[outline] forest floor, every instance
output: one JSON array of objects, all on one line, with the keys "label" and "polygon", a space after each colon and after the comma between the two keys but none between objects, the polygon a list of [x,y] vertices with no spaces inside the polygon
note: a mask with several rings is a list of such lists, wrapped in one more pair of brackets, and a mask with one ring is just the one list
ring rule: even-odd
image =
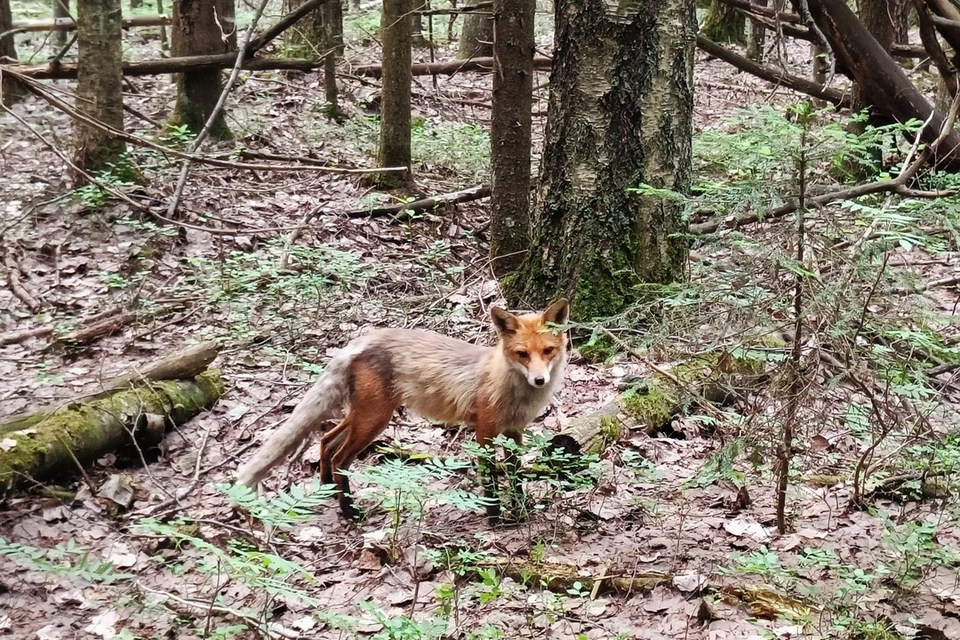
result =
[{"label": "forest floor", "polygon": [[[6,495],[0,515],[0,637],[55,639],[98,637],[256,637],[250,622],[266,615],[276,638],[734,638],[907,637],[923,626],[960,638],[960,531],[955,501],[873,498],[868,509],[850,509],[851,471],[870,438],[851,416],[850,393],[830,370],[815,375],[817,392],[801,408],[787,535],[776,535],[774,505],[775,391],[758,392],[733,408],[744,422],[707,429],[704,416],[677,417],[669,437],[630,432],[591,464],[587,487],[531,482],[527,491],[541,503],[520,526],[492,528],[464,495],[477,491],[476,473],[438,464],[392,466],[374,451],[358,464],[354,485],[368,517],[358,527],[345,523],[331,499],[288,527],[266,531],[239,512],[220,485],[295,404],[331,353],[367,326],[418,327],[484,343],[492,341],[487,309],[503,302],[486,260],[486,204],[478,201],[404,220],[343,215],[397,199],[364,187],[357,176],[316,172],[243,172],[195,164],[185,194],[186,243],[170,228],[91,188],[71,191],[63,162],[48,145],[70,152],[71,119],[31,96],[13,109],[26,125],[0,114],[1,240],[7,266],[15,265],[42,307],[34,314],[7,288],[0,290],[0,336],[51,325],[59,336],[105,312],[136,311],[135,319],[89,345],[63,348],[44,336],[0,346],[0,416],[98,391],[104,380],[196,341],[215,338],[227,391],[215,408],[171,433],[145,466],[127,456],[108,455],[89,473],[94,488],[118,474],[135,489],[135,503],[125,511],[78,480],[56,499],[34,493]],[[209,154],[267,153],[359,168],[372,166],[376,142],[375,83],[343,76],[343,123],[325,118],[318,74],[247,74],[228,104],[235,141],[207,148]],[[441,194],[483,184],[489,171],[489,75],[415,78],[414,171],[420,193]],[[744,106],[772,105],[782,115],[797,98],[697,53],[695,131],[735,132],[750,119],[731,121]],[[617,395],[624,379],[648,374],[647,366],[622,353],[603,363],[575,355],[558,398],[530,430],[552,432]],[[763,223],[735,241],[704,243],[694,254],[691,278],[707,288],[779,276],[752,263],[764,245],[789,245],[787,224]],[[401,413],[379,443],[471,463],[460,444],[471,437]],[[664,367],[714,345],[704,338],[730,318],[718,313],[707,325],[667,327],[644,353]],[[180,164],[157,153],[130,149],[149,181],[143,186],[116,184],[161,213],[171,197]],[[161,123],[174,101],[174,84],[163,77],[131,79],[125,103]],[[942,280],[956,272],[955,246],[933,252],[907,243],[893,254],[921,280]],[[348,61],[354,65],[377,60],[374,10],[347,16]],[[316,477],[316,445],[267,483],[271,491]],[[928,415],[931,430],[946,434],[955,418],[951,384],[945,384]],[[156,29],[128,34],[127,56],[157,57]],[[956,291],[943,287],[927,293],[925,310],[952,317]],[[594,578],[659,576],[663,578],[611,593],[609,579],[594,590]],[[537,74],[536,149],[547,111],[546,73]],[[551,562],[572,566],[580,577],[558,589],[541,588],[560,570]],[[801,75],[809,63],[806,48],[789,48],[784,63]],[[157,127],[128,113],[127,130],[154,139]],[[315,208],[318,212],[290,247],[285,238]],[[767,316],[766,299],[735,317]],[[195,487],[174,506],[159,506],[180,488]],[[620,325],[627,339],[642,338],[639,327]],[[437,60],[453,58],[454,46],[437,47]],[[732,433],[743,450],[725,458]],[[748,149],[768,162],[777,150]],[[789,290],[769,289],[787,307]],[[497,559],[512,564],[514,572],[493,569]],[[543,34],[538,49],[550,51],[550,38]],[[164,145],[184,143],[168,133]]]}]

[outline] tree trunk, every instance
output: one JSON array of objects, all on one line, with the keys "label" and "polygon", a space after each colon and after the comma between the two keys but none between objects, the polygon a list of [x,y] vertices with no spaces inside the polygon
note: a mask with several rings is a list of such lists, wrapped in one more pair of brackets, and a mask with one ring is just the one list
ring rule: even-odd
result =
[{"label": "tree trunk", "polygon": [[[134,442],[141,447],[158,443],[167,425],[181,425],[204,410],[212,407],[223,393],[224,387],[218,371],[210,370],[192,379],[155,382],[133,390],[121,391],[102,399],[69,406],[27,429],[3,433],[4,447],[0,448],[0,489],[33,485],[34,481],[73,475],[78,472],[77,463],[86,465],[107,453]],[[80,8],[86,0],[79,0]]]},{"label": "tree trunk", "polygon": [[[333,4],[329,2],[319,8],[311,12],[299,21],[296,25],[285,32],[284,42],[291,56],[318,59],[324,55],[324,30],[322,8]],[[303,4],[303,0],[284,0],[284,13],[289,13]]]},{"label": "tree trunk", "polygon": [[424,0],[414,0],[414,12],[411,17],[411,21],[412,39],[411,43],[413,47],[420,48],[427,48],[430,44],[424,35],[423,16],[418,12],[426,9],[428,6]]},{"label": "tree trunk", "polygon": [[[766,27],[763,23],[755,20],[751,20],[746,53],[747,58],[759,63],[763,63],[764,55]],[[766,7],[769,0],[753,0],[755,4]]]},{"label": "tree trunk", "polygon": [[[124,130],[122,86],[121,13],[120,0],[77,0],[78,78],[76,93],[77,110],[118,130]],[[110,169],[112,165],[120,165],[126,146],[124,141],[113,138],[96,129],[78,122],[75,126],[76,135],[75,164],[88,173]],[[82,184],[86,180],[78,174],[73,176],[74,184]]]},{"label": "tree trunk", "polygon": [[[488,9],[484,9],[477,12],[467,13],[463,16],[464,21],[459,43],[458,58],[465,59],[475,57],[489,57],[493,55],[493,34],[494,26]],[[479,4],[478,0],[470,0],[463,6],[467,7]]]},{"label": "tree trunk", "polygon": [[[843,0],[792,0],[797,11],[809,6],[810,14],[831,45],[838,62],[860,86],[866,99],[880,111],[903,123],[913,119],[925,121],[930,117],[930,124],[922,129],[921,135],[924,142],[931,143],[937,139],[944,122],[943,113],[935,112],[930,103],[909,80],[903,70],[869,33]],[[935,164],[951,171],[960,171],[960,156],[955,152],[960,146],[960,134],[951,131],[940,145],[935,158]]]},{"label": "tree trunk", "polygon": [[142,0],[130,0],[129,5],[131,9],[136,9],[142,6]]},{"label": "tree trunk", "polygon": [[[174,57],[185,56],[228,53],[236,50],[236,24],[233,0],[215,0],[211,2],[200,2],[192,0],[173,0],[173,20],[171,42],[171,52]],[[221,70],[204,70],[185,73],[178,76],[176,104],[168,122],[170,126],[185,126],[194,134],[199,134],[217,103],[223,88]],[[225,110],[221,110],[210,129],[210,136],[220,140],[231,139],[232,135],[226,123]]]},{"label": "tree trunk", "polygon": [[[859,0],[859,19],[881,47],[886,51],[890,51],[893,43],[906,41],[907,31],[907,12],[903,7],[909,7],[908,0]],[[854,83],[852,94],[852,110],[855,114],[868,109],[869,121],[856,121],[849,123],[848,130],[855,135],[862,135],[866,130],[867,125],[880,126],[891,123],[892,119],[888,116],[884,118],[866,98],[858,83]],[[870,169],[869,163],[859,162],[854,157],[844,163],[844,169],[857,181],[863,181],[869,177]],[[882,160],[880,149],[871,149],[876,164]]]},{"label": "tree trunk", "polygon": [[[23,96],[23,87],[11,78],[4,74],[0,83],[0,103],[7,106],[11,106]],[[0,39],[0,63],[4,64],[18,61],[17,54],[13,35]],[[10,0],[0,0],[0,33],[11,30],[12,18]]]},{"label": "tree trunk", "polygon": [[534,70],[533,63],[535,49],[534,30],[536,0],[497,0],[494,4],[495,21],[494,48],[495,71],[493,77],[491,147],[492,196],[491,200],[490,257],[493,271],[499,278],[519,268],[529,246],[530,216],[532,96]]},{"label": "tree trunk", "polygon": [[[59,18],[70,18],[70,0],[52,0],[53,17],[55,20]],[[52,41],[55,46],[61,47],[65,45],[66,41],[66,32],[58,31],[52,34]]]},{"label": "tree trunk", "polygon": [[635,190],[645,184],[657,190],[687,193],[690,187],[693,96],[693,60],[696,25],[693,0],[663,0],[657,4],[633,3],[612,11],[604,0],[557,0],[556,5],[556,47],[552,72],[545,147],[541,164],[540,192],[531,248],[521,269],[503,283],[509,300],[536,306],[559,294],[568,295],[580,319],[614,314],[635,299],[637,283],[667,283],[682,276],[687,253],[681,217],[681,203],[668,193]]},{"label": "tree trunk", "polygon": [[734,43],[742,45],[747,45],[745,28],[747,23],[744,15],[732,7],[717,0],[713,0],[701,30],[702,35],[715,42],[722,43]]},{"label": "tree trunk", "polygon": [[344,51],[343,36],[343,14],[342,3],[338,0],[325,3],[320,9],[322,25],[323,25],[324,71],[325,108],[329,117],[337,119],[341,116],[336,73],[336,66],[338,57],[342,56]]},{"label": "tree trunk", "polygon": [[[412,0],[384,0],[383,11],[381,18],[382,57],[383,61],[381,99],[381,120],[378,165],[384,167],[411,166],[411,65],[412,61],[410,17]],[[408,172],[378,174],[372,179],[384,187],[395,188],[407,185],[412,179]]]}]

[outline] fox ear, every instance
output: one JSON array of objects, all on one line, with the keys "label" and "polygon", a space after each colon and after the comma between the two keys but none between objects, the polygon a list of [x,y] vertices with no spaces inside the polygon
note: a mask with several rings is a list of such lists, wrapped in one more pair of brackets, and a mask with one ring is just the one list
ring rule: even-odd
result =
[{"label": "fox ear", "polygon": [[513,333],[520,327],[516,317],[507,311],[497,307],[491,307],[491,318],[499,334]]},{"label": "fox ear", "polygon": [[561,298],[551,303],[542,314],[544,321],[560,325],[566,324],[569,314],[569,304],[567,299]]}]

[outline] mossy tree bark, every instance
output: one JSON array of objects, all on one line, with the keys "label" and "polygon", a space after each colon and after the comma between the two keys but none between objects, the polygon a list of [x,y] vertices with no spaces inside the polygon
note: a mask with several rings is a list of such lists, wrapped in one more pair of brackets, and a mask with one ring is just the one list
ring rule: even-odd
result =
[{"label": "mossy tree bark", "polygon": [[[411,85],[412,79],[411,66],[412,62],[410,17],[413,0],[384,0],[381,21],[381,35],[383,47],[380,139],[379,143],[378,164],[382,167],[411,166]],[[411,180],[410,171],[403,173],[385,173],[374,176],[373,180],[382,186],[392,188],[407,186]]]},{"label": "mossy tree bark", "polygon": [[532,96],[534,70],[533,61],[535,47],[534,28],[535,0],[495,0],[494,60],[491,141],[491,162],[492,184],[490,238],[490,258],[494,273],[499,277],[514,271],[520,265],[529,246],[530,211]]},{"label": "mossy tree bark", "polygon": [[631,189],[643,185],[686,194],[690,189],[693,94],[693,63],[696,28],[693,0],[664,0],[624,3],[614,8],[602,0],[559,0],[556,4],[556,46],[552,71],[545,147],[541,164],[540,188],[530,250],[520,270],[502,283],[511,302],[537,306],[561,293],[569,297],[580,319],[616,313],[635,298],[637,283],[666,283],[682,276],[687,254],[679,201],[659,194]]},{"label": "mossy tree bark", "polygon": [[[115,129],[123,130],[121,23],[121,11],[120,0],[77,0],[76,7],[78,58],[76,101],[77,110]],[[74,161],[77,167],[89,173],[108,169],[119,163],[126,150],[125,142],[110,136],[97,129],[78,122],[76,126],[75,154]],[[75,184],[82,184],[85,180],[81,174],[72,175]]]},{"label": "mossy tree bark", "polygon": [[[52,10],[54,19],[71,17],[70,10],[70,0],[52,0]],[[51,34],[52,42],[57,46],[65,46],[67,35],[67,31],[55,31]]]},{"label": "mossy tree bark", "polygon": [[[173,0],[171,50],[173,57],[228,53],[236,50],[236,28],[234,0]],[[171,126],[186,126],[192,133],[199,134],[217,103],[223,88],[222,74],[219,69],[181,73],[177,78],[177,98],[175,108],[168,121]],[[226,121],[225,110],[221,110],[210,130],[210,137],[221,140],[231,139],[232,135]]]},{"label": "mossy tree bark", "polygon": [[[9,76],[4,75],[0,87],[0,99],[3,105],[10,106],[23,96],[23,88]],[[13,35],[0,39],[0,63],[17,62],[17,54]],[[12,28],[12,16],[10,4],[10,0],[0,0],[0,33],[8,31]]]},{"label": "mossy tree bark", "polygon": [[711,4],[704,22],[702,33],[706,38],[718,43],[734,43],[742,45],[747,45],[745,26],[746,28],[746,19],[744,15],[728,5],[718,0],[713,0]]},{"label": "mossy tree bark", "polygon": [[411,43],[413,47],[420,48],[427,48],[430,44],[426,36],[424,36],[423,16],[419,12],[428,8],[428,3],[424,0],[413,0],[413,8],[414,12],[411,16],[411,30],[412,38]]},{"label": "mossy tree bark", "polygon": [[[494,25],[487,9],[464,14],[464,20],[459,43],[458,57],[462,59],[477,57],[491,57],[493,53],[493,37]],[[480,0],[471,0],[465,3],[465,8],[478,4]]]}]

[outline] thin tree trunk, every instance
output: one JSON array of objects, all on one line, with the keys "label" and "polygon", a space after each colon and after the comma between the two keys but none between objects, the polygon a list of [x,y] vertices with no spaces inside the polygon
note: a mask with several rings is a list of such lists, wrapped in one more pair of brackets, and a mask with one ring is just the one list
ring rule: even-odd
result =
[{"label": "thin tree trunk", "polygon": [[663,0],[658,3],[626,3],[613,10],[605,0],[557,0],[556,5],[556,40],[545,145],[541,167],[540,192],[531,248],[521,269],[502,283],[509,300],[535,306],[560,293],[568,294],[580,319],[615,314],[637,297],[637,283],[668,283],[682,276],[687,254],[679,199],[659,191],[686,193],[690,189],[692,166],[693,60],[696,24],[693,0]]},{"label": "thin tree trunk", "polygon": [[[159,34],[162,51],[168,51],[169,47],[167,35],[167,30],[165,25],[160,25],[159,30]],[[164,14],[163,0],[156,0],[158,14]]]},{"label": "thin tree trunk", "polygon": [[414,0],[414,12],[411,17],[412,40],[411,43],[414,48],[427,48],[430,44],[424,34],[423,19],[422,15],[418,12],[426,9],[428,4],[423,0]]},{"label": "thin tree trunk", "polygon": [[[78,46],[78,74],[76,94],[76,104],[79,111],[119,130],[124,130],[122,88],[121,11],[120,0],[76,0],[76,15]],[[111,165],[119,165],[126,148],[124,141],[113,138],[92,127],[78,123],[74,126],[76,133],[75,164],[88,173],[109,169]],[[84,178],[79,174],[72,176],[75,184],[83,184]]]},{"label": "thin tree trunk", "polygon": [[[746,57],[758,63],[762,63],[764,59],[764,54],[766,27],[763,23],[755,20],[751,20],[750,25],[750,30],[747,44]],[[753,0],[755,4],[766,7],[769,0]]]},{"label": "thin tree trunk", "polygon": [[[381,35],[383,46],[383,64],[381,98],[381,121],[378,160],[379,166],[411,166],[411,65],[412,61],[410,17],[412,0],[384,0],[383,11],[381,18]],[[381,185],[391,188],[403,187],[412,180],[409,172],[405,174],[398,173],[380,174],[372,178]]]},{"label": "thin tree trunk", "polygon": [[[489,57],[493,55],[493,22],[488,9],[476,12],[464,14],[464,21],[459,43],[458,58],[465,59],[475,57]],[[471,0],[463,6],[468,7],[477,4],[479,0]]]},{"label": "thin tree trunk", "polygon": [[495,21],[491,145],[492,195],[491,201],[490,256],[493,272],[500,277],[515,270],[522,262],[529,243],[530,216],[531,144],[534,35],[535,0],[496,0],[494,4]]},{"label": "thin tree trunk", "polygon": [[[54,19],[61,18],[68,18],[71,16],[70,11],[70,0],[52,0],[52,11]],[[52,41],[55,46],[61,47],[65,45],[67,32],[57,31],[52,34]]]},{"label": "thin tree trunk", "polygon": [[[171,51],[174,57],[185,56],[228,53],[236,50],[236,24],[233,0],[214,0],[210,2],[196,2],[192,0],[173,0],[173,17]],[[172,126],[186,126],[192,133],[199,134],[217,103],[223,87],[221,70],[190,71],[177,77],[177,102],[168,122]],[[223,140],[232,138],[225,116],[225,110],[221,110],[209,133],[212,138]]]},{"label": "thin tree trunk", "polygon": [[341,116],[336,72],[337,58],[342,55],[344,50],[343,39],[343,15],[342,6],[339,0],[323,4],[320,10],[323,28],[324,68],[324,86],[327,115],[336,119]]},{"label": "thin tree trunk", "polygon": [[[3,105],[11,106],[23,96],[23,87],[4,73],[0,87],[0,101]],[[0,63],[15,63],[18,59],[13,35],[0,39]],[[0,0],[0,33],[11,30],[12,18],[10,0]]]}]

